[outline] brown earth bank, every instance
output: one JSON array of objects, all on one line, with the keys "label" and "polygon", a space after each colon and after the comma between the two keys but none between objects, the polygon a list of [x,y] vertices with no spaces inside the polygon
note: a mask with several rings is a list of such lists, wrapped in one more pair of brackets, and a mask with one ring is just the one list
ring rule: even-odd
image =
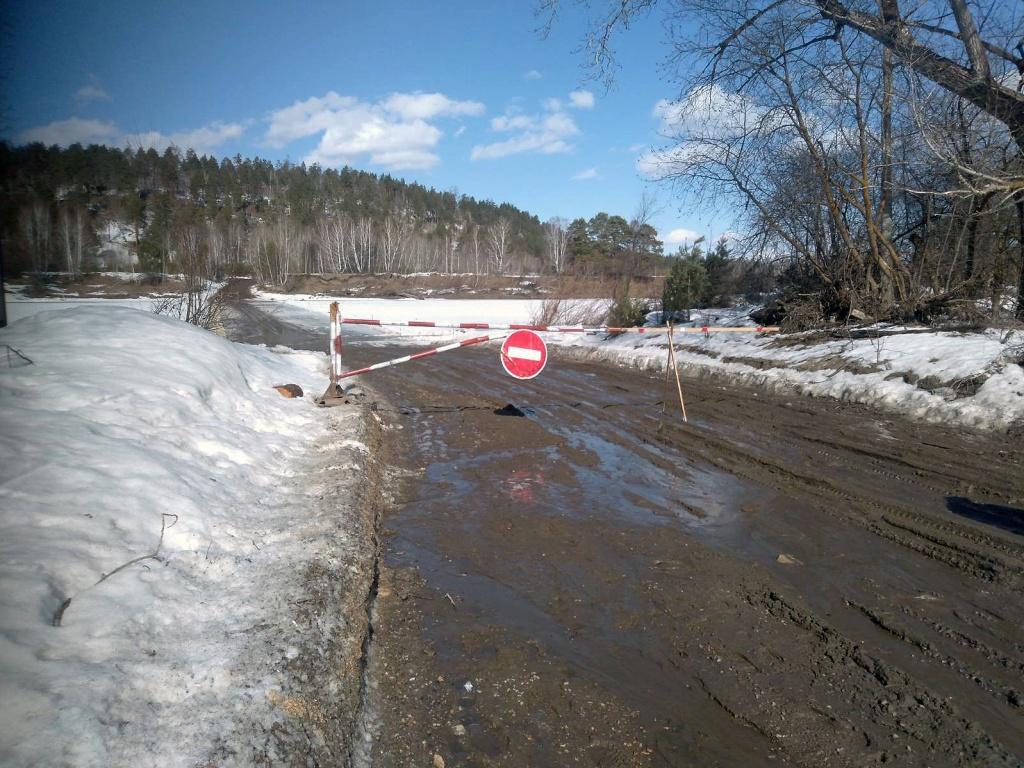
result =
[{"label": "brown earth bank", "polygon": [[[294,294],[316,294],[361,297],[446,297],[491,299],[500,298],[537,298],[560,297],[585,298],[610,298],[618,285],[617,281],[604,278],[565,276],[511,276],[427,273],[410,275],[396,274],[292,274],[282,286],[264,286],[266,290]],[[630,286],[630,295],[636,298],[661,297],[664,276],[635,277]]]},{"label": "brown earth bank", "polygon": [[[712,381],[684,379],[690,422],[662,404],[662,376],[554,358],[539,379],[517,383],[501,373],[496,350],[473,348],[367,376],[367,405],[380,425],[377,580],[370,592],[359,744],[352,764],[380,766],[714,766],[795,765],[1024,766],[1024,449],[1004,438],[909,422],[854,404],[774,395]],[[402,353],[346,339],[350,363],[357,366]],[[300,331],[267,327],[268,339],[297,343]],[[525,416],[499,415],[511,401]],[[259,325],[252,308],[246,326]]]},{"label": "brown earth bank", "polygon": [[66,273],[52,273],[38,276],[26,275],[15,278],[6,277],[5,282],[11,286],[24,286],[24,295],[33,298],[55,298],[73,296],[88,298],[128,299],[182,292],[184,285],[183,281],[176,276],[141,273],[132,274],[124,273],[87,273],[74,277]]}]

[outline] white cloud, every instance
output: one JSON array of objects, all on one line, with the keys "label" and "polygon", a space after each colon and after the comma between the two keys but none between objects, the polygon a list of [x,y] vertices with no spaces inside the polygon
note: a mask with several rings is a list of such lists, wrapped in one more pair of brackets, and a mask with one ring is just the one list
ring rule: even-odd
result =
[{"label": "white cloud", "polygon": [[418,92],[410,94],[393,93],[380,105],[387,111],[404,120],[429,119],[446,116],[479,116],[485,112],[485,107],[482,103],[474,101],[459,101],[453,100],[440,93],[425,93]]},{"label": "white cloud", "polygon": [[100,101],[110,101],[111,97],[103,88],[98,78],[93,74],[89,74],[87,78],[88,82],[79,88],[76,92],[74,96],[76,102],[83,106],[91,102]]},{"label": "white cloud", "polygon": [[191,148],[198,154],[209,153],[225,142],[241,137],[245,130],[244,124],[236,123],[225,123],[216,121],[196,129],[166,134],[156,131],[124,135],[118,143],[131,147],[153,148],[161,151],[171,146],[186,150]]},{"label": "white cloud", "polygon": [[352,163],[359,158],[368,155],[370,162],[395,169],[421,169],[433,167],[439,161],[439,157],[431,151],[441,139],[442,131],[421,119],[406,123],[389,121],[386,117],[362,109],[337,116],[335,124],[325,131],[316,149],[306,158],[307,162],[313,162],[333,166]]},{"label": "white cloud", "polygon": [[265,138],[268,143],[276,147],[281,147],[292,141],[326,131],[332,124],[338,114],[360,108],[360,102],[352,97],[343,97],[332,91],[321,98],[312,97],[304,101],[298,101],[290,106],[273,112],[269,117],[270,125]]},{"label": "white cloud", "polygon": [[644,153],[637,158],[635,163],[638,173],[649,179],[663,179],[669,176],[677,169],[683,165],[690,154],[687,148],[683,146],[676,146],[663,149],[653,149]]},{"label": "white cloud", "polygon": [[525,115],[515,114],[495,117],[490,121],[491,129],[497,132],[504,132],[516,130],[528,130],[534,128],[537,123],[537,118]]},{"label": "white cloud", "polygon": [[114,123],[74,117],[64,120],[56,121],[24,131],[18,138],[22,143],[40,142],[48,146],[57,145],[65,147],[78,142],[84,145],[95,144],[116,144],[115,139],[119,133]]},{"label": "white cloud", "polygon": [[593,93],[587,90],[580,89],[570,92],[569,97],[569,106],[573,108],[582,109],[590,109],[594,107],[595,103],[595,98]]},{"label": "white cloud", "polygon": [[547,111],[556,112],[562,110],[562,105],[561,101],[557,98],[551,98],[544,100],[543,105]]},{"label": "white cloud", "polygon": [[576,174],[571,178],[574,180],[589,180],[598,178],[598,172],[596,167],[591,167]]},{"label": "white cloud", "polygon": [[323,96],[296,102],[271,114],[265,139],[271,146],[280,147],[298,139],[321,134],[320,143],[304,160],[332,166],[352,163],[366,156],[370,162],[393,169],[420,169],[433,167],[440,159],[434,151],[444,133],[430,121],[436,118],[460,116],[478,116],[485,112],[484,104],[473,101],[457,101],[439,93],[393,93],[380,102],[366,102],[353,97],[342,96],[332,91]]},{"label": "white cloud", "polygon": [[466,129],[467,128],[463,125],[458,128],[454,133],[454,137],[458,137],[462,136]]},{"label": "white cloud", "polygon": [[523,74],[524,79],[529,80],[538,80],[543,77],[542,73],[535,69],[532,69]]},{"label": "white cloud", "polygon": [[647,148],[647,144],[642,142],[633,144],[626,148],[626,152],[631,153],[635,153]]},{"label": "white cloud", "polygon": [[493,118],[490,126],[494,132],[516,132],[514,136],[506,140],[472,147],[471,155],[472,160],[494,159],[516,154],[531,152],[550,154],[568,152],[574,147],[566,140],[580,133],[574,121],[565,112],[555,112],[545,116],[535,115],[509,115]]},{"label": "white cloud", "polygon": [[637,171],[649,178],[663,178],[683,168],[688,160],[703,151],[716,151],[715,144],[720,141],[738,137],[752,125],[766,120],[766,113],[747,96],[725,90],[714,85],[693,89],[680,101],[659,100],[652,109],[652,117],[659,119],[659,133],[677,143],[664,149],[653,149],[642,154],[636,161]]},{"label": "white cloud", "polygon": [[686,228],[675,228],[666,233],[659,233],[659,237],[666,246],[673,247],[694,242],[702,236],[699,232]]},{"label": "white cloud", "polygon": [[193,130],[173,133],[168,135],[155,131],[131,134],[124,134],[114,123],[82,119],[74,117],[27,130],[18,137],[21,142],[41,142],[48,145],[56,144],[65,147],[75,143],[150,148],[162,150],[172,145],[184,149],[192,149],[199,153],[209,152],[225,142],[240,137],[246,128],[240,123],[214,122]]},{"label": "white cloud", "polygon": [[94,84],[88,84],[79,88],[76,92],[74,97],[77,102],[83,105],[97,101],[110,101],[112,97],[101,87]]},{"label": "white cloud", "polygon": [[663,135],[675,138],[698,132],[704,135],[725,136],[736,135],[752,122],[760,118],[763,113],[750,98],[738,93],[729,92],[716,85],[692,89],[682,101],[659,100],[652,109],[652,115],[660,120],[660,131]]}]

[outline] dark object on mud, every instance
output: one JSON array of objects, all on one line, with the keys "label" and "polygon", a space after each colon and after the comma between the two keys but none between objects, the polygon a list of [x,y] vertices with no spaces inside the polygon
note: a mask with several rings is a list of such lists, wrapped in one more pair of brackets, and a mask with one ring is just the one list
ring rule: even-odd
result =
[{"label": "dark object on mud", "polygon": [[274,388],[283,396],[287,398],[301,398],[303,395],[303,391],[300,386],[293,384],[286,384],[282,385],[276,385]]},{"label": "dark object on mud", "polygon": [[[366,392],[356,385],[351,385],[344,387],[336,383],[331,383],[323,394],[314,400],[317,405],[323,407],[327,407],[345,405],[352,405],[365,398]],[[377,403],[372,403],[370,407],[372,412],[378,410]]]},{"label": "dark object on mud", "polygon": [[494,410],[493,413],[500,416],[510,416],[525,417],[526,413],[513,404],[509,403],[505,406]]},{"label": "dark object on mud", "polygon": [[947,497],[947,508],[954,514],[966,517],[974,521],[994,526],[1018,535],[1024,535],[1024,509],[1016,508],[993,504],[981,503],[962,497]]}]

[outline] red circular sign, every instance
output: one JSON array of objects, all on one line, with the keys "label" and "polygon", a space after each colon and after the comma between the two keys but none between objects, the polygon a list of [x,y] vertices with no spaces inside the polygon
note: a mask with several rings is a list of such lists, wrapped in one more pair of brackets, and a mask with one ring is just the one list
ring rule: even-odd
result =
[{"label": "red circular sign", "polygon": [[513,333],[503,341],[501,352],[501,363],[508,374],[519,379],[531,379],[540,374],[546,364],[548,354],[545,342],[537,333],[529,330],[520,330]]}]

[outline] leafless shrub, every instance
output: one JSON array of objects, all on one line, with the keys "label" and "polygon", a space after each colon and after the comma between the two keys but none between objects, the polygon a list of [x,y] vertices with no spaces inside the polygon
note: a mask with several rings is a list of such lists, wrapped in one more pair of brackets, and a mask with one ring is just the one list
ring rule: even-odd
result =
[{"label": "leafless shrub", "polygon": [[825,314],[819,299],[814,296],[807,296],[787,304],[786,313],[781,325],[782,333],[792,333],[821,327],[826,321]]},{"label": "leafless shrub", "polygon": [[581,296],[593,296],[594,282],[572,277],[566,277],[558,281],[553,290],[553,295],[541,302],[531,317],[531,322],[536,325],[597,325],[603,322],[607,314],[607,300],[600,298],[577,298]]},{"label": "leafless shrub", "polygon": [[154,309],[155,313],[175,317],[185,322],[209,330],[219,325],[224,299],[220,286],[210,281],[210,267],[207,248],[201,232],[195,226],[184,226],[177,235],[178,261],[184,284],[181,293],[166,297],[159,301]]},{"label": "leafless shrub", "polygon": [[548,298],[541,302],[530,318],[533,325],[592,326],[601,324],[607,314],[607,304],[605,300],[597,299]]},{"label": "leafless shrub", "polygon": [[220,286],[213,283],[205,283],[202,287],[185,289],[182,293],[161,297],[154,306],[153,313],[176,318],[193,325],[209,330],[219,327],[225,300]]}]

